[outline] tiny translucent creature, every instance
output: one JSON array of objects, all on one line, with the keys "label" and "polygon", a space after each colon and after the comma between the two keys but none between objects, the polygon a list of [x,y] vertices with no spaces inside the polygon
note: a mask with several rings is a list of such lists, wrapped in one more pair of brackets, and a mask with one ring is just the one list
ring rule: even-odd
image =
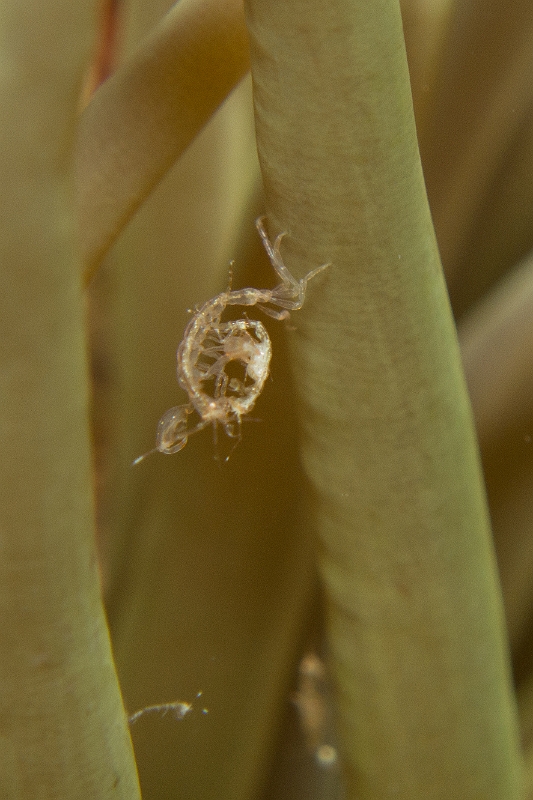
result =
[{"label": "tiny translucent creature", "polygon": [[279,284],[272,289],[246,288],[222,292],[196,310],[185,330],[183,339],[177,350],[177,380],[189,397],[189,402],[169,409],[161,418],[157,427],[156,448],[134,460],[133,464],[137,464],[153,452],[172,454],[183,449],[191,435],[210,425],[221,426],[230,438],[240,438],[241,418],[251,411],[268,377],[271,354],[271,342],[263,323],[246,318],[223,322],[220,317],[229,306],[255,306],[269,316],[279,320],[288,320],[291,311],[300,309],[304,302],[308,281],[330,264],[325,264],[312,270],[300,280],[295,279],[284,264],[280,251],[280,245],[285,233],[278,234],[273,244],[269,240],[262,217],[256,220],[256,226],[272,265],[280,280]]},{"label": "tiny translucent creature", "polygon": [[[188,702],[177,701],[172,702],[146,706],[128,717],[128,721],[130,725],[134,724],[139,718],[149,713],[159,713],[163,716],[172,711],[176,719],[180,720],[193,710],[193,704]],[[200,698],[204,692],[200,691],[196,694],[196,699]],[[206,708],[202,709],[202,714],[207,714],[208,710]]]},{"label": "tiny translucent creature", "polygon": [[325,741],[331,734],[332,721],[331,716],[331,692],[328,683],[325,664],[321,660],[314,652],[307,652],[301,660],[299,665],[298,688],[291,698],[299,714],[303,734],[308,748],[318,766],[324,769],[330,769],[336,765],[338,758],[337,749]]}]

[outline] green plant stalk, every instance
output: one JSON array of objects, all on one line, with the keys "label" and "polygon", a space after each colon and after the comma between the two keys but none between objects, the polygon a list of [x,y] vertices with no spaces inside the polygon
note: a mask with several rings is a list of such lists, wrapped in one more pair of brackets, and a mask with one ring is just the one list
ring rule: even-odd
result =
[{"label": "green plant stalk", "polygon": [[72,3],[68,1],[17,3],[4,1],[0,18],[0,105],[3,111],[0,129],[0,172],[3,178],[0,199],[0,261],[3,267],[0,301],[0,611],[0,797],[27,800],[43,797],[59,800],[118,798],[140,798],[132,749],[114,667],[100,595],[94,535],[88,408],[88,381],[80,259],[76,243],[72,154],[80,85],[89,50],[94,3]]},{"label": "green plant stalk", "polygon": [[272,235],[288,230],[282,248],[286,262],[299,275],[326,261],[332,265],[309,285],[306,305],[295,321],[293,355],[303,432],[303,460],[312,486],[315,517],[321,543],[321,569],[329,605],[329,644],[337,689],[339,734],[349,797],[364,800],[390,798],[520,798],[521,770],[501,604],[475,438],[453,325],[426,198],[416,140],[399,8],[396,0],[341,0],[331,3],[273,0],[247,0],[258,146]]},{"label": "green plant stalk", "polygon": [[[533,356],[533,331],[531,327],[531,315],[533,311],[533,258],[529,257],[512,270],[461,320],[458,331],[465,374],[474,413],[493,525],[495,547],[505,605],[508,634],[512,651],[516,654],[515,679],[521,696],[521,684],[525,677],[527,660],[524,656],[530,629],[533,580],[533,541],[530,534],[530,522],[533,511],[533,496],[531,492],[532,468],[529,442],[524,433],[530,430],[533,419],[530,399],[533,386],[530,363]],[[520,716],[531,717],[530,702],[524,709],[519,699]]]},{"label": "green plant stalk", "polygon": [[249,69],[248,47],[242,5],[238,0],[182,0],[173,6],[121,68],[97,90],[81,117],[77,146],[77,184],[80,221],[80,241],[85,264],[85,281],[90,279],[116,237],[160,179],[170,168]]},{"label": "green plant stalk", "polygon": [[[293,411],[287,412],[288,377],[282,325],[275,322],[269,327],[276,352],[274,378],[256,406],[261,422],[244,424],[238,447],[219,430],[217,443],[209,429],[191,438],[183,451],[170,457],[157,453],[132,469],[133,458],[153,446],[157,421],[162,412],[187,398],[176,382],[175,351],[190,316],[186,310],[227,287],[229,258],[236,258],[234,286],[265,285],[273,273],[270,267],[243,275],[240,270],[266,258],[253,226],[248,175],[255,175],[253,160],[243,158],[244,148],[238,147],[241,105],[250,112],[251,95],[239,98],[240,91],[210,124],[145,203],[115,246],[109,283],[114,299],[110,351],[114,368],[110,409],[113,416],[113,471],[108,492],[109,504],[108,612],[118,670],[127,707],[133,711],[147,705],[175,699],[193,701],[193,711],[180,723],[170,717],[141,720],[131,728],[143,793],[158,800],[176,797],[240,800],[263,796],[269,763],[277,741],[315,585],[314,561],[310,539],[305,532],[293,535],[303,474],[298,464]],[[228,237],[240,229],[240,220],[252,247],[237,245]],[[155,13],[143,0],[137,20]],[[231,452],[230,462],[215,462]]]},{"label": "green plant stalk", "polygon": [[[443,264],[454,309],[459,318],[505,268],[509,268],[531,248],[531,220],[525,226],[522,219],[531,207],[526,193],[517,203],[517,195],[528,192],[527,166],[531,146],[525,142],[531,111],[531,88],[533,77],[533,21],[529,0],[517,0],[506,8],[496,0],[473,0],[467,3],[455,3],[449,20],[446,40],[437,70],[432,102],[424,124],[419,130],[426,181]],[[512,165],[518,161],[521,166],[513,186],[505,185],[512,176]],[[520,211],[511,215],[512,226],[505,217],[514,200]],[[523,249],[510,258],[517,241],[522,240]],[[500,200],[507,195],[507,206]],[[492,207],[499,204],[496,214]]]}]

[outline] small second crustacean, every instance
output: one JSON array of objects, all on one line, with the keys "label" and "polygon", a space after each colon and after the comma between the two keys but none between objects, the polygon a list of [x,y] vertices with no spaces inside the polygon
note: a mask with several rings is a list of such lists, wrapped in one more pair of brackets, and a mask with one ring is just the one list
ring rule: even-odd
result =
[{"label": "small second crustacean", "polygon": [[134,460],[135,465],[152,453],[158,451],[169,455],[184,448],[189,437],[209,425],[221,426],[229,437],[240,438],[241,418],[251,411],[268,377],[271,355],[271,342],[265,327],[260,321],[246,318],[223,322],[220,317],[229,306],[255,307],[277,320],[288,319],[291,311],[300,309],[304,302],[308,281],[329,265],[325,264],[312,270],[299,281],[294,278],[283,262],[280,251],[280,245],[285,233],[277,235],[273,245],[269,240],[262,216],[255,223],[272,265],[281,282],[272,289],[245,288],[225,291],[205,303],[196,310],[185,330],[183,339],[177,350],[177,380],[188,396],[189,402],[169,409],[159,420],[155,448]]}]

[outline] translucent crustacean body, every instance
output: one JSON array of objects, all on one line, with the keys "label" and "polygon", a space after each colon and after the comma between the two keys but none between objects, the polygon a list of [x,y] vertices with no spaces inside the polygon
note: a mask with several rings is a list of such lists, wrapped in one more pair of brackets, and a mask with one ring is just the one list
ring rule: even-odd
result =
[{"label": "translucent crustacean body", "polygon": [[[255,223],[272,265],[281,282],[272,289],[245,288],[225,291],[205,303],[196,310],[185,330],[183,339],[177,350],[177,381],[189,396],[189,402],[168,410],[159,421],[155,449],[136,459],[135,464],[156,450],[169,455],[183,449],[191,435],[211,424],[216,428],[219,423],[230,438],[240,437],[241,418],[252,410],[268,376],[271,354],[271,343],[264,325],[259,321],[245,318],[222,323],[221,316],[228,306],[255,306],[268,315],[278,320],[288,319],[291,311],[300,309],[303,305],[308,281],[328,265],[323,265],[311,271],[299,281],[293,277],[282,261],[280,246],[284,233],[278,235],[272,246],[264,227],[264,218],[259,218]],[[190,425],[190,414],[195,414],[199,421]]]}]

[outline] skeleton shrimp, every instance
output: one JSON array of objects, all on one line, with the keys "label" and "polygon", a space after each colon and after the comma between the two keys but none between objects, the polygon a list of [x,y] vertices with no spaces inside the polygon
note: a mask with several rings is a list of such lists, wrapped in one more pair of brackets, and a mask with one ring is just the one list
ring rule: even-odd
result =
[{"label": "skeleton shrimp", "polygon": [[[264,325],[259,321],[245,318],[226,322],[221,322],[221,316],[228,306],[255,306],[269,316],[279,320],[288,320],[291,311],[300,309],[304,302],[308,281],[330,265],[325,264],[312,270],[298,282],[284,265],[280,251],[280,245],[285,233],[278,234],[273,244],[269,240],[262,217],[256,220],[256,226],[271,263],[281,282],[272,289],[246,288],[222,292],[197,309],[186,328],[177,352],[177,381],[190,398],[188,403],[169,409],[159,420],[155,448],[134,460],[133,464],[137,464],[153,452],[171,454],[184,449],[190,436],[211,424],[216,428],[219,423],[230,438],[240,438],[241,417],[251,412],[268,376],[271,354],[271,342]],[[196,424],[189,425],[189,416],[194,413],[200,418]],[[226,370],[233,363],[231,371]]]}]

